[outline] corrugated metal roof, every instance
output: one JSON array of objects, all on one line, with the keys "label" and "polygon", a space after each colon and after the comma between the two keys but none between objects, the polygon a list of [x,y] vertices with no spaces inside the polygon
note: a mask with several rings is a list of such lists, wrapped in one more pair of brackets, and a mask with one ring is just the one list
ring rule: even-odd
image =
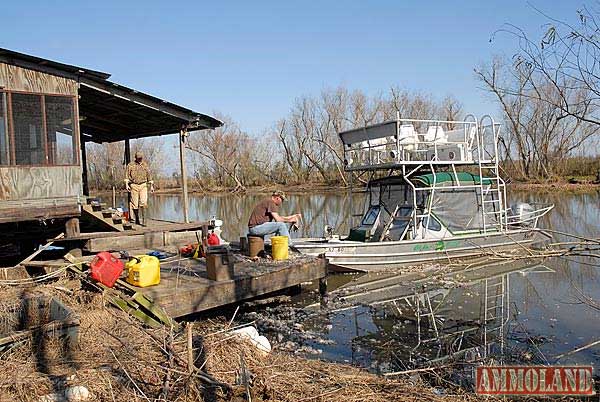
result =
[{"label": "corrugated metal roof", "polygon": [[94,79],[106,80],[111,76],[110,74],[82,67],[62,63],[14,51],[8,49],[0,48],[0,62],[4,62],[8,64],[16,65],[24,68],[35,69],[35,66],[43,66],[46,70],[53,69],[75,75],[84,75]]},{"label": "corrugated metal roof", "polygon": [[5,49],[0,48],[0,62],[75,80],[80,83],[79,96],[80,94],[79,107],[81,133],[88,134],[84,140],[98,142],[110,142],[133,138],[140,138],[165,134],[176,133],[184,126],[192,130],[210,129],[222,126],[222,122],[214,117],[194,111],[140,91],[109,81],[110,74],[77,66],[62,63]]}]

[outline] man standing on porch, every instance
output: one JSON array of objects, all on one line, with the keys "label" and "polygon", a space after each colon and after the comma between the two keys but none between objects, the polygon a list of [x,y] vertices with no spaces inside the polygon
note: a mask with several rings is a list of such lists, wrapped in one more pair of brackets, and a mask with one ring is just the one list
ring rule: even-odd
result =
[{"label": "man standing on porch", "polygon": [[148,165],[143,159],[143,154],[139,151],[135,153],[135,160],[128,164],[126,170],[125,184],[127,191],[131,193],[130,211],[132,211],[135,219],[135,223],[139,225],[145,226],[145,213],[144,209],[146,208],[148,199],[148,186],[150,186],[150,191],[154,193],[154,188],[153,183]]}]

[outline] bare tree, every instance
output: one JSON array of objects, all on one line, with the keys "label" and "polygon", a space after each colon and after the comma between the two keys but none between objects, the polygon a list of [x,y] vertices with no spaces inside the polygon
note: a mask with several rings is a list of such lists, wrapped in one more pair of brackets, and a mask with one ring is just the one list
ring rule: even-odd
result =
[{"label": "bare tree", "polygon": [[88,178],[90,188],[98,190],[104,190],[109,189],[113,186],[120,187],[123,183],[123,175],[124,169],[123,165],[124,159],[124,142],[116,142],[112,143],[104,143],[100,144],[92,143],[86,143]]},{"label": "bare tree", "polygon": [[[504,116],[507,135],[503,140],[505,161],[510,164],[523,179],[536,178],[549,178],[558,173],[556,162],[566,157],[579,148],[598,131],[598,126],[572,116],[565,116],[560,107],[556,106],[563,94],[558,91],[553,83],[548,81],[542,76],[537,76],[534,81],[531,73],[496,57],[490,65],[483,65],[475,69],[476,77],[499,103]],[[586,91],[570,92],[571,97],[583,100],[586,96]]]},{"label": "bare tree", "polygon": [[[457,121],[462,118],[464,113],[462,105],[458,99],[451,95],[447,95],[442,101],[439,112],[440,118],[446,121]],[[454,124],[448,124],[448,129],[453,130],[456,128]]]},{"label": "bare tree", "polygon": [[225,122],[223,126],[214,130],[192,133],[189,138],[186,147],[193,152],[192,158],[195,162],[194,175],[198,184],[202,186],[208,184],[207,179],[214,179],[214,184],[220,187],[231,187],[233,192],[245,191],[248,185],[254,185],[263,184],[270,175],[273,162],[272,154],[269,150],[271,145],[265,143],[243,131],[231,117],[217,114],[219,119]]},{"label": "bare tree", "polygon": [[[495,34],[508,34],[514,36],[518,42],[519,49],[512,60],[515,68],[524,79],[530,90],[526,95],[530,98],[548,103],[560,111],[560,118],[571,117],[590,124],[600,125],[600,119],[597,112],[600,106],[600,16],[597,4],[593,7],[584,6],[573,14],[578,18],[572,23],[554,18],[534,8],[539,13],[547,19],[547,29],[539,39],[533,39],[522,29],[509,23]],[[502,93],[516,95],[520,93],[519,88],[509,84],[499,89]],[[551,97],[545,97],[547,91],[553,93]]]}]

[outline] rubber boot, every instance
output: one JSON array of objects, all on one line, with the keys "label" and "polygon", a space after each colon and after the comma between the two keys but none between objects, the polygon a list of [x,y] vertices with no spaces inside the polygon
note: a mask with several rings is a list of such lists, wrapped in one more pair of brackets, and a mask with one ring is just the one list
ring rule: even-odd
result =
[{"label": "rubber boot", "polygon": [[145,207],[141,207],[139,208],[140,222],[141,226],[146,226],[145,217]]},{"label": "rubber boot", "polygon": [[133,209],[134,219],[135,217],[135,223],[138,225],[140,225],[140,218],[139,209]]}]

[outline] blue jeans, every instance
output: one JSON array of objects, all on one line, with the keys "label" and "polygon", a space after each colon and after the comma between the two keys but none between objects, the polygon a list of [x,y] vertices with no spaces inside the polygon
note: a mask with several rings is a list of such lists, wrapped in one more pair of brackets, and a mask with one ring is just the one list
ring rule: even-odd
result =
[{"label": "blue jeans", "polygon": [[249,235],[259,236],[263,237],[267,235],[276,234],[280,236],[287,236],[288,238],[289,244],[291,244],[291,240],[288,228],[286,223],[282,222],[268,222],[249,228]]}]

